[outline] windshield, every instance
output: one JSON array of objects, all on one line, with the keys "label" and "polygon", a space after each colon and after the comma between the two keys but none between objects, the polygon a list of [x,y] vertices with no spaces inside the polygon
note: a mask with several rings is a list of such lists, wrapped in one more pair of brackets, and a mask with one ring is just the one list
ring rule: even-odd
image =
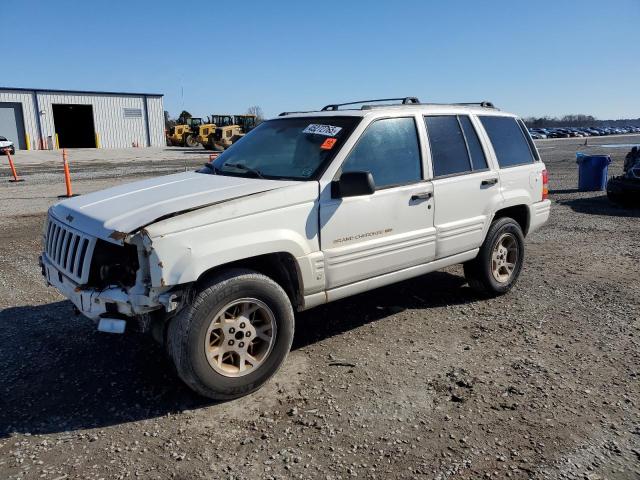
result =
[{"label": "windshield", "polygon": [[283,179],[306,180],[317,178],[328,164],[360,121],[360,117],[340,116],[336,117],[314,117],[274,119],[262,123],[222,153],[212,164],[208,164],[200,173],[211,174],[236,175]]}]

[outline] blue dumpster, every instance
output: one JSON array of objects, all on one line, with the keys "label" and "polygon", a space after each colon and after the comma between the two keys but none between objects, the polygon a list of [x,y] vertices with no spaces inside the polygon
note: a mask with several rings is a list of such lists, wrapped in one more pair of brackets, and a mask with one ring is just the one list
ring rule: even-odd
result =
[{"label": "blue dumpster", "polygon": [[610,155],[588,155],[579,152],[577,155],[577,161],[579,172],[578,189],[581,191],[603,191],[606,187],[608,176],[608,167],[611,162]]}]

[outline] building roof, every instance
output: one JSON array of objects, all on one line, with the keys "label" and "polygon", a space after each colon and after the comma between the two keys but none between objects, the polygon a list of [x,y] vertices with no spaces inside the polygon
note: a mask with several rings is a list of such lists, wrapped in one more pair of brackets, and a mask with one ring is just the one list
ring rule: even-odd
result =
[{"label": "building roof", "polygon": [[105,95],[135,96],[159,96],[163,98],[164,94],[158,93],[146,93],[124,92],[107,91],[73,90],[52,89],[32,88],[12,87],[0,86],[0,90],[18,91],[36,93],[42,92],[43,93],[59,93],[82,94]]}]

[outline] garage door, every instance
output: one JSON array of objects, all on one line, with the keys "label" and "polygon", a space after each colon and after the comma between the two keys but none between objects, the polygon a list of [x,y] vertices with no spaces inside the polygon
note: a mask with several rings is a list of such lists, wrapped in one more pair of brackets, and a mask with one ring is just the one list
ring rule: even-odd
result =
[{"label": "garage door", "polygon": [[24,135],[25,131],[24,126],[22,107],[21,103],[8,103],[0,102],[0,136],[5,137],[13,142],[17,149],[25,149],[26,145]]}]

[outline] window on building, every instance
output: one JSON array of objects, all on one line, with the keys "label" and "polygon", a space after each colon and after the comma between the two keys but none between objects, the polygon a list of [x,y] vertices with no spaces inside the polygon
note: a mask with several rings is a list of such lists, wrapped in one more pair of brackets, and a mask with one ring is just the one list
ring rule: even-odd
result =
[{"label": "window on building", "polygon": [[123,109],[124,113],[124,117],[127,118],[142,118],[142,110],[138,108],[125,108]]}]

